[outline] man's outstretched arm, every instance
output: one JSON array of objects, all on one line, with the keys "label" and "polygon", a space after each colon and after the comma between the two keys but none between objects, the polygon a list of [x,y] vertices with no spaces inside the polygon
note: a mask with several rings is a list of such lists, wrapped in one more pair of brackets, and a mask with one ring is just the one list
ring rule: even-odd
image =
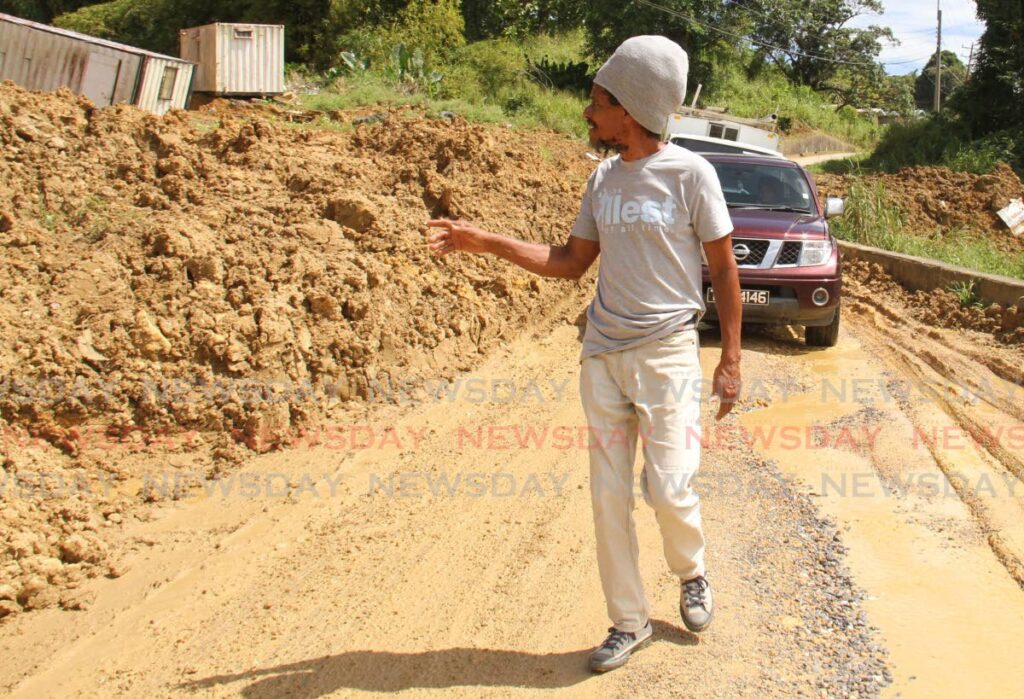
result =
[{"label": "man's outstretched arm", "polygon": [[428,237],[428,247],[434,254],[445,255],[456,251],[479,254],[493,254],[541,276],[563,278],[577,280],[584,274],[598,256],[600,251],[599,243],[574,236],[570,236],[564,245],[558,246],[523,241],[488,232],[462,220],[434,219],[427,224],[438,229]]}]

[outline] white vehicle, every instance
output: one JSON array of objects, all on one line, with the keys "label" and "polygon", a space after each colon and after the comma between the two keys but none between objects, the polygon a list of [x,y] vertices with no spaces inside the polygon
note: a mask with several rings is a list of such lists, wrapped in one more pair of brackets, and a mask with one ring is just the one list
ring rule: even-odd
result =
[{"label": "white vehicle", "polygon": [[[702,110],[686,108],[670,116],[666,128],[666,135],[670,141],[695,152],[713,152],[784,157],[779,151],[779,138],[776,132],[760,127],[763,122],[752,121]],[[774,115],[766,120],[770,123],[774,123]]]}]

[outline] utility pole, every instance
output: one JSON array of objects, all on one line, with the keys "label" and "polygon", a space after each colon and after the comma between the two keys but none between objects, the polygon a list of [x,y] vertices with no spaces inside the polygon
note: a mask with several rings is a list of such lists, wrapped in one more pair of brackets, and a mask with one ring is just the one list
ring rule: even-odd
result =
[{"label": "utility pole", "polygon": [[973,42],[971,43],[968,62],[967,67],[967,73],[966,78],[969,79],[972,72],[973,58],[973,54],[975,43]]},{"label": "utility pole", "polygon": [[941,0],[937,0],[937,44],[935,68],[935,82],[933,111],[938,114],[941,110],[941,70],[942,66],[941,53],[941,27],[942,21]]}]

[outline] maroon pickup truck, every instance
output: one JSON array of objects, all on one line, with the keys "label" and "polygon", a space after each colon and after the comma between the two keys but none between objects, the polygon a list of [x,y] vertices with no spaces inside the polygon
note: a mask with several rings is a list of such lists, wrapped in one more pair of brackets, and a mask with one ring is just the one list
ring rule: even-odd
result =
[{"label": "maroon pickup truck", "polygon": [[[733,251],[739,270],[744,322],[804,325],[806,345],[823,347],[836,345],[840,321],[841,265],[839,248],[826,223],[826,217],[843,213],[842,199],[829,198],[822,208],[812,179],[804,168],[788,160],[760,156],[701,153],[717,170],[733,223]],[[703,283],[708,320],[717,320],[713,292],[705,265]]]}]

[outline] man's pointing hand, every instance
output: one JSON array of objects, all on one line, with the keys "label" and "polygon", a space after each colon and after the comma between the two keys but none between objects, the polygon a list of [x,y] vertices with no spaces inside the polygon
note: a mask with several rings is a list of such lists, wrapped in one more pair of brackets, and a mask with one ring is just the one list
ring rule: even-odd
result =
[{"label": "man's pointing hand", "polygon": [[427,240],[430,251],[441,256],[457,251],[472,253],[483,253],[487,251],[486,241],[490,234],[465,221],[459,220],[435,219],[428,222],[428,226],[440,229],[432,233]]}]

